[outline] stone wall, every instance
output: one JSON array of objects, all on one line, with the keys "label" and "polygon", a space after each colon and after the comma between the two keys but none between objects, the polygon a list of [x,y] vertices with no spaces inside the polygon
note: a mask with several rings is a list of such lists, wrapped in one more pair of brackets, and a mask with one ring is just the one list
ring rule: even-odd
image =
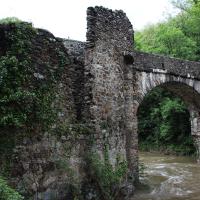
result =
[{"label": "stone wall", "polygon": [[133,89],[132,85],[134,80],[133,74],[129,65],[132,61],[132,57],[126,54],[132,50],[133,44],[133,31],[131,23],[122,11],[114,11],[106,9],[102,7],[87,8],[87,21],[88,25],[87,34],[87,38],[85,54],[86,55],[85,62],[86,87],[88,96],[87,97],[87,109],[90,113],[91,123],[94,124],[96,132],[96,144],[95,149],[98,149],[99,153],[103,155],[103,152],[106,145],[109,147],[109,152],[111,163],[115,165],[117,156],[120,156],[127,161],[130,171],[129,177],[133,177],[129,181],[132,183],[137,180],[138,176],[137,165],[138,165],[137,150],[135,143],[137,143],[137,136],[133,135],[133,131],[137,126],[137,120],[134,114]]},{"label": "stone wall", "polygon": [[198,62],[185,61],[178,59],[146,53],[142,52],[134,51],[129,54],[132,56],[134,61],[131,66],[133,71],[135,75],[134,76],[136,79],[134,86],[135,93],[134,97],[137,103],[136,110],[136,116],[137,114],[137,110],[139,106],[143,99],[148,93],[150,91],[156,87],[162,87],[172,92],[183,100],[187,106],[190,113],[191,129],[191,134],[193,137],[194,144],[196,148],[197,156],[197,162],[200,162],[200,138],[199,133],[200,125],[199,121],[200,105],[200,69],[200,63]]},{"label": "stone wall", "polygon": [[[12,163],[10,171],[10,183],[27,197],[44,200],[75,199],[81,191],[87,192],[84,199],[98,199],[94,190],[95,185],[88,176],[90,172],[86,158],[88,153],[97,153],[104,163],[106,153],[108,161],[115,169],[118,162],[128,162],[128,167],[126,175],[118,188],[123,193],[119,200],[126,198],[133,192],[133,186],[138,180],[138,146],[137,123],[137,109],[147,93],[157,86],[164,87],[183,98],[188,105],[191,117],[192,133],[199,156],[200,152],[200,124],[199,120],[200,106],[200,76],[199,63],[186,61],[133,51],[133,32],[132,25],[123,11],[114,11],[100,7],[89,7],[87,11],[87,42],[82,42],[57,38],[47,31],[38,29],[34,38],[30,39],[31,49],[29,53],[34,71],[32,75],[34,84],[38,85],[38,89],[44,83],[48,84],[50,75],[54,73],[64,63],[63,71],[56,80],[52,89],[55,96],[50,108],[54,108],[56,115],[53,124],[46,129],[35,126],[34,130],[27,135],[25,127],[18,129],[2,128],[0,132],[0,138],[2,142],[5,135],[10,134],[8,138],[14,140],[15,146],[12,150]],[[17,28],[14,24],[9,25],[0,25],[0,59],[8,52],[11,44],[6,39],[6,35]],[[4,165],[0,161],[0,168]],[[38,121],[32,123],[39,125]]]},{"label": "stone wall", "polygon": [[70,59],[72,62],[70,66],[72,70],[71,76],[73,81],[72,82],[73,91],[72,93],[73,95],[76,112],[76,119],[84,121],[82,114],[83,109],[84,105],[84,83],[85,85],[84,74],[85,70],[84,66],[85,52],[84,53],[85,48],[85,44],[86,43],[77,41],[71,40],[61,40],[68,51],[68,52]]},{"label": "stone wall", "polygon": [[[75,48],[72,41],[65,41],[55,38],[52,34],[45,30],[37,29],[30,41],[31,50],[27,51],[31,60],[33,72],[32,77],[32,84],[25,87],[32,87],[36,85],[39,88],[47,85],[53,81],[52,93],[55,97],[51,106],[55,112],[55,116],[54,123],[44,129],[40,127],[40,122],[36,121],[32,122],[34,129],[28,132],[28,127],[17,128],[1,127],[0,134],[1,146],[6,137],[8,142],[13,141],[14,145],[12,151],[12,156],[6,161],[7,154],[6,149],[1,155],[0,169],[9,170],[9,178],[10,184],[24,195],[26,199],[49,200],[70,199],[74,199],[76,194],[80,189],[83,176],[84,178],[83,161],[83,154],[85,146],[85,141],[84,136],[88,131],[84,124],[80,123],[81,113],[83,101],[83,93],[84,53],[83,55],[84,44]],[[12,32],[17,31],[18,26],[14,24],[8,25],[0,25],[0,35],[2,36],[0,40],[0,53],[1,59],[10,49],[10,41],[6,40],[7,36]],[[57,79],[50,79],[49,76],[60,69],[62,65],[62,72]],[[20,54],[15,53],[16,58],[20,59]],[[10,163],[8,168],[6,162]],[[74,51],[79,48],[79,52]]]},{"label": "stone wall", "polygon": [[[135,180],[137,180],[138,152],[137,125],[137,110],[142,100],[147,93],[155,87],[159,86],[164,87],[183,99],[188,106],[189,111],[193,109],[199,112],[199,92],[199,81],[200,73],[199,69],[200,65],[198,62],[185,61],[178,59],[171,58],[140,52],[134,51],[132,42],[133,32],[130,22],[122,11],[113,11],[100,7],[88,8],[88,16],[87,20],[88,24],[85,58],[86,66],[85,65],[86,82],[87,108],[90,112],[91,121],[95,126],[97,135],[106,135],[113,145],[115,140],[113,136],[121,135],[117,140],[123,141],[123,143],[115,146],[111,145],[109,149],[113,159],[119,151],[129,163],[129,168]],[[194,135],[194,142],[199,144],[198,134],[193,131],[194,127],[193,118],[191,114],[192,135]],[[105,140],[98,140],[96,148],[101,152],[103,146],[100,142]],[[101,124],[106,122],[111,131],[107,131],[102,128]],[[198,150],[200,145],[196,145]]]},{"label": "stone wall", "polygon": [[73,131],[63,132],[62,135],[52,136],[52,134],[46,133],[40,137],[39,141],[37,138],[24,137],[20,144],[18,144],[14,150],[14,159],[13,166],[11,172],[11,179],[10,184],[14,186],[26,198],[41,200],[67,199],[71,199],[75,198],[76,192],[81,189],[81,185],[82,179],[84,175],[83,168],[83,163],[82,159],[85,145],[83,138],[76,136],[72,137]]},{"label": "stone wall", "polygon": [[185,78],[198,79],[199,81],[200,75],[200,70],[199,72],[200,63],[198,62],[189,61],[173,58],[168,57],[164,56],[156,55],[148,53],[140,52],[134,50],[131,54],[133,56],[134,60],[133,68],[138,71],[142,71],[156,73],[165,73],[167,74]]}]

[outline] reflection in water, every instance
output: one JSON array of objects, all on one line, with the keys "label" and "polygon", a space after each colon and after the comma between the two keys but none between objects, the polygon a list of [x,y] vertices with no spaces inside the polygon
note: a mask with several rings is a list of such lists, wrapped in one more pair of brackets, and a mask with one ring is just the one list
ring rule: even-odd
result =
[{"label": "reflection in water", "polygon": [[153,153],[140,153],[140,161],[144,163],[146,167],[144,177],[140,179],[143,184],[137,190],[135,196],[132,200],[200,200],[200,165],[195,163],[194,159],[187,157],[166,156]]}]

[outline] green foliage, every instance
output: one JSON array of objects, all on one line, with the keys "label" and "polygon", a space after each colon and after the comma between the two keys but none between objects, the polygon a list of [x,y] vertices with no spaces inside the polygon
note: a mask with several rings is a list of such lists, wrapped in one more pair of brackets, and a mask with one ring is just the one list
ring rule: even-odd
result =
[{"label": "green foliage", "polygon": [[136,32],[135,36],[136,44],[136,49],[146,52],[156,53],[158,54],[169,55],[173,57],[181,58],[185,59],[194,60],[196,59],[196,53],[197,49],[196,42],[192,39],[186,36],[181,29],[174,26],[168,22],[169,23],[164,23],[155,25],[151,25],[141,32]]},{"label": "green foliage", "polygon": [[157,25],[151,25],[147,27],[143,30],[135,33],[135,39],[136,49],[146,52],[154,53],[159,54],[168,55],[179,58],[191,60],[195,60],[200,61],[200,36],[199,38],[200,32],[200,2],[197,0],[185,0],[181,1],[179,0],[174,1],[174,5],[182,10],[176,17],[170,18],[165,22],[156,24]]},{"label": "green foliage", "polygon": [[65,124],[61,123],[63,124],[58,124],[60,125],[56,127],[54,131],[53,129],[52,131],[57,134],[56,135],[60,137],[60,136],[67,135],[65,136],[69,135],[74,137],[75,138],[81,135],[89,135],[93,133],[93,131],[92,126],[91,128],[88,124],[78,123],[63,123]]},{"label": "green foliage", "polygon": [[22,21],[15,17],[6,17],[8,18],[4,18],[0,20],[0,24],[7,24],[16,23],[14,24],[18,23],[21,23]]},{"label": "green foliage", "polygon": [[93,181],[102,195],[103,199],[113,200],[117,197],[119,190],[118,185],[125,179],[128,167],[127,166],[127,162],[122,160],[118,159],[115,167],[112,166],[109,160],[108,151],[109,150],[105,149],[104,154],[104,160],[101,160],[101,159],[98,154],[94,153],[91,153],[88,157],[89,168],[91,175],[91,177]]},{"label": "green foliage", "polygon": [[195,152],[191,135],[189,115],[185,105],[181,100],[165,90],[160,88],[156,88],[145,98],[142,104],[139,109],[138,113],[139,125],[138,124],[139,132],[139,139],[140,149],[145,150],[158,150],[185,155],[186,154],[191,154]]},{"label": "green foliage", "polygon": [[22,34],[22,32],[26,31],[32,35],[34,31],[32,29],[29,24],[18,24],[15,26],[18,26],[14,32],[8,33],[8,41],[12,44],[10,48],[6,53],[6,55],[0,57],[0,125],[2,126],[9,125],[9,126],[13,125],[17,127],[22,126],[27,119],[27,117],[30,113],[28,112],[30,108],[25,107],[30,105],[26,103],[31,100],[35,93],[32,93],[23,87],[28,79],[30,78],[30,59],[27,59],[27,54],[29,42],[25,35]]},{"label": "green foliage", "polygon": [[7,49],[4,55],[0,57],[0,126],[3,127],[7,126],[24,127],[34,129],[35,123],[38,127],[45,128],[52,124],[56,117],[55,109],[52,108],[52,103],[55,98],[54,86],[60,75],[66,60],[63,59],[62,51],[57,50],[57,55],[60,60],[60,65],[57,70],[52,71],[51,67],[49,63],[44,63],[45,73],[48,77],[47,81],[43,76],[38,79],[38,73],[36,73],[31,55],[33,48],[32,42],[37,35],[37,30],[33,28],[31,24],[23,22],[19,22],[12,24],[14,20],[11,20],[12,27],[9,31],[5,33],[6,40],[10,47],[3,47]]},{"label": "green foliage", "polygon": [[0,178],[0,200],[23,200],[24,198],[14,190],[8,186],[5,180],[1,177]]}]

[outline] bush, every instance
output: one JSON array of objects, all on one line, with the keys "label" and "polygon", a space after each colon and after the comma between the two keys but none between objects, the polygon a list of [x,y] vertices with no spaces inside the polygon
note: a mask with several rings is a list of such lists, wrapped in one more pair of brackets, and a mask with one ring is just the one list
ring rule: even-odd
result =
[{"label": "bush", "polygon": [[111,165],[108,155],[108,151],[109,150],[105,149],[104,154],[104,160],[101,160],[100,156],[96,153],[93,153],[89,154],[88,159],[89,168],[91,179],[92,177],[92,181],[96,186],[102,198],[108,200],[115,200],[118,196],[120,189],[119,187],[123,182],[125,180],[128,169],[127,162],[118,158],[115,167]]},{"label": "bush", "polygon": [[23,200],[24,198],[17,192],[13,189],[7,185],[6,181],[1,177],[0,178],[0,200]]}]

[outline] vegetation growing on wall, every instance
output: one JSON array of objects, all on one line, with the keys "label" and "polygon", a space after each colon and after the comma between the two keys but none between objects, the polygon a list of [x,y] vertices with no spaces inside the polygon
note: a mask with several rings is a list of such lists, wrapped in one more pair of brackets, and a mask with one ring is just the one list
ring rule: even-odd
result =
[{"label": "vegetation growing on wall", "polygon": [[1,177],[0,178],[0,200],[22,200],[25,199],[14,190],[8,186],[5,180]]},{"label": "vegetation growing on wall", "polygon": [[103,161],[97,153],[90,153],[87,158],[87,159],[89,174],[91,181],[99,191],[100,199],[109,200],[114,200],[118,198],[119,198],[120,190],[119,186],[126,178],[128,166],[127,168],[127,162],[118,158],[117,159],[116,164],[114,167],[110,162],[110,160],[107,147],[106,146],[104,150]]},{"label": "vegetation growing on wall", "polygon": [[[61,65],[57,70],[53,71],[51,69],[50,63],[46,63],[45,75],[39,74],[34,67],[31,55],[33,48],[32,42],[37,35],[37,30],[33,28],[31,24],[23,22],[17,21],[14,24],[12,19],[10,24],[6,20],[8,31],[4,33],[4,35],[7,45],[2,48],[6,49],[5,53],[0,58],[0,126],[8,126],[33,128],[34,123],[44,128],[50,124],[51,124],[55,116],[52,107],[52,102],[55,97],[53,89],[58,73],[62,67]],[[63,52],[57,52],[59,55]],[[45,77],[48,76],[48,82]],[[5,19],[2,23],[5,24]],[[66,63],[62,63],[63,66]],[[60,58],[61,62],[62,58]]]},{"label": "vegetation growing on wall", "polygon": [[[15,18],[7,18],[0,21],[0,102],[0,175],[9,178],[10,176],[10,169],[12,165],[13,149],[18,142],[21,142],[23,137],[39,134],[48,129],[57,119],[57,111],[53,103],[56,97],[56,93],[55,88],[61,76],[64,66],[69,63],[65,53],[58,45],[50,52],[54,55],[49,55],[49,51],[45,56],[45,51],[39,46],[45,44],[45,48],[52,47],[57,41],[53,38],[43,37],[46,32],[41,35],[41,31],[34,28],[31,23],[22,22]],[[34,57],[41,53],[41,58],[37,59],[37,63]],[[38,38],[41,40],[38,46],[37,42]],[[2,187],[2,193],[3,191],[6,187]],[[16,200],[21,199],[16,196]]]}]

